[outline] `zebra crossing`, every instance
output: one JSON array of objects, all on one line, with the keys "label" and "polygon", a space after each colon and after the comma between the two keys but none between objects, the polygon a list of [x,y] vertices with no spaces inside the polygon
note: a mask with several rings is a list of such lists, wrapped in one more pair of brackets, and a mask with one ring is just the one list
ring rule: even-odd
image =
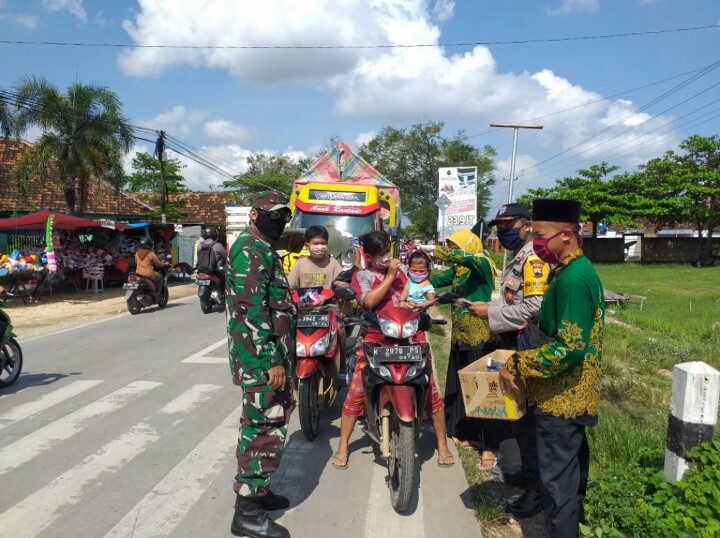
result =
[{"label": "zebra crossing", "polygon": [[[196,538],[228,537],[234,501],[232,489],[241,391],[230,383],[224,327],[205,316],[198,321],[213,328],[203,342],[190,332],[174,331],[170,339],[155,339],[167,321],[148,315],[144,332],[138,336],[138,320],[126,316],[100,326],[109,334],[92,334],[83,340],[75,330],[24,344],[28,377],[10,391],[0,391],[0,537],[25,538],[148,538],[153,537]],[[368,439],[358,430],[353,437],[350,469],[340,472],[328,465],[339,434],[340,401],[322,417],[320,437],[309,443],[300,432],[296,414],[292,418],[282,465],[271,481],[273,490],[290,498],[290,509],[272,514],[297,537],[321,538],[340,535],[352,538],[383,536],[430,538],[447,535],[480,536],[479,529],[458,497],[466,486],[460,469],[453,475],[436,467],[432,434],[421,436],[423,467],[417,505],[412,514],[400,516],[390,509],[384,466],[376,459]],[[166,312],[182,320],[197,314],[194,302],[191,309],[173,308]],[[103,345],[115,351],[91,355],[86,352]]]}]

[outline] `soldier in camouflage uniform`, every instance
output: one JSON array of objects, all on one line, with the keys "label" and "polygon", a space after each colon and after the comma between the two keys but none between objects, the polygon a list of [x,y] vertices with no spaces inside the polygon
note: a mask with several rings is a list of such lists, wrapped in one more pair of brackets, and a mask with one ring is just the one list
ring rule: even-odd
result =
[{"label": "soldier in camouflage uniform", "polygon": [[291,536],[287,530],[269,518],[266,511],[288,508],[288,498],[273,494],[269,489],[269,475],[279,467],[290,415],[294,405],[291,388],[291,366],[295,350],[295,310],[280,259],[270,243],[278,239],[290,218],[287,196],[274,192],[261,192],[254,196],[249,225],[240,234],[230,249],[226,266],[226,310],[230,364],[234,383],[243,388],[243,406],[237,450],[238,469],[233,488],[237,495],[231,531],[236,536],[283,538]]}]

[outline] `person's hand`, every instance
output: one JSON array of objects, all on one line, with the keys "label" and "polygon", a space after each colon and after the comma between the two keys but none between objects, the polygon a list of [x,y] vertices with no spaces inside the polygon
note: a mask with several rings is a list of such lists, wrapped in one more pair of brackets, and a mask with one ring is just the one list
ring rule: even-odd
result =
[{"label": "person's hand", "polygon": [[513,376],[507,369],[504,365],[499,372],[499,380],[501,391],[505,394],[509,393],[514,395],[519,394],[520,390],[518,384],[520,381],[520,376]]},{"label": "person's hand", "polygon": [[393,278],[398,275],[397,274],[399,270],[401,265],[401,261],[399,259],[395,258],[390,261],[390,263],[388,269],[388,277],[389,275],[392,279]]},{"label": "person's hand", "polygon": [[278,365],[273,367],[269,369],[267,373],[268,377],[268,385],[275,390],[280,390],[285,388],[286,380],[286,376],[285,369],[282,365]]},{"label": "person's hand", "polygon": [[417,308],[417,304],[411,301],[407,301],[406,304],[407,308],[411,310],[415,310]]},{"label": "person's hand", "polygon": [[473,303],[468,308],[474,315],[483,319],[488,319],[488,303],[479,301]]}]

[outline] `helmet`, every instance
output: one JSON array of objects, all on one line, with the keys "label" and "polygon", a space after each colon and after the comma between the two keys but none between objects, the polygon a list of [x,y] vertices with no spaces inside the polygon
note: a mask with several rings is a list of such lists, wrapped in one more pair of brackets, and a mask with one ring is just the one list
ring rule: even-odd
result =
[{"label": "helmet", "polygon": [[206,239],[206,230],[205,228],[201,228],[201,234],[200,232],[201,237],[203,240]]},{"label": "helmet", "polygon": [[146,248],[152,250],[154,243],[152,239],[148,237],[144,237],[140,242],[140,247]]},{"label": "helmet", "polygon": [[218,229],[214,226],[210,226],[205,229],[205,234],[206,238],[209,238],[214,240],[218,240],[219,236],[219,234]]}]

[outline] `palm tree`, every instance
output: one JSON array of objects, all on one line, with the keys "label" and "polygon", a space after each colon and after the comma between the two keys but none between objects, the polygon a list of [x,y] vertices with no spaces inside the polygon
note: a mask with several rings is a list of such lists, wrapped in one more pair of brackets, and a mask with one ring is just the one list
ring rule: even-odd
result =
[{"label": "palm tree", "polygon": [[[63,183],[67,214],[75,214],[76,198],[78,183],[83,202],[89,181],[101,183],[103,178],[119,189],[124,181],[122,161],[134,142],[133,130],[121,113],[121,104],[117,95],[105,87],[75,83],[70,86],[66,94],[62,94],[46,80],[28,76],[16,88],[18,103],[16,128],[21,132],[31,125],[35,125],[41,129],[42,135],[20,160],[12,172],[21,191],[26,191],[29,184],[34,181],[47,182],[51,168],[60,172],[60,179]],[[84,203],[80,202],[79,215],[84,212]]]},{"label": "palm tree", "polygon": [[11,108],[9,99],[2,93],[0,93],[0,135],[7,138],[14,134],[15,129],[14,120],[12,116]]}]

